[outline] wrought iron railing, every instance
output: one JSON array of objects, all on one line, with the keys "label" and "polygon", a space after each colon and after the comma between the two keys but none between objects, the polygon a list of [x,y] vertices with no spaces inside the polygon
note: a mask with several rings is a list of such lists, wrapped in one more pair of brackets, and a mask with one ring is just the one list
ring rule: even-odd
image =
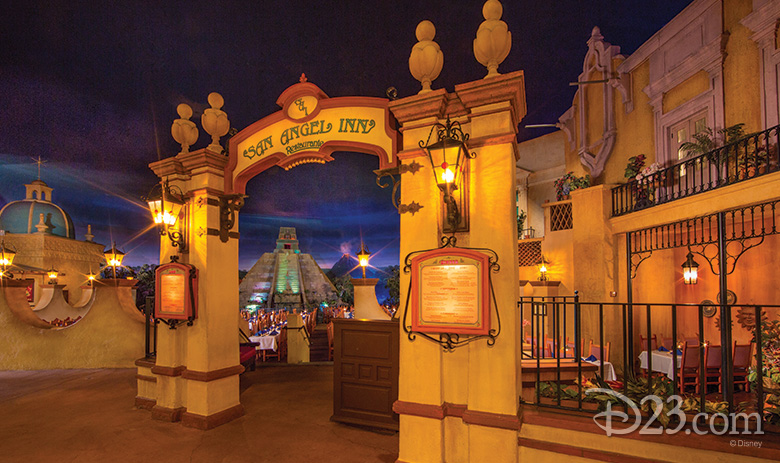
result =
[{"label": "wrought iron railing", "polygon": [[[523,321],[523,399],[539,406],[594,413],[604,410],[604,397],[586,392],[593,387],[610,389],[639,403],[643,397],[658,394],[659,387],[672,395],[659,398],[667,403],[670,396],[677,396],[686,404],[688,413],[754,413],[755,423],[764,429],[777,430],[780,422],[780,385],[776,384],[780,363],[780,339],[776,338],[780,316],[780,305],[730,305],[609,303],[581,302],[577,296],[569,297],[523,297],[518,304]],[[734,348],[744,354],[750,344],[752,360],[748,363],[735,363]],[[734,325],[746,330],[741,343],[733,342]],[[635,334],[628,334],[628,321],[634,318]],[[533,391],[530,395],[527,369],[531,371]],[[735,383],[744,383],[741,392],[735,393]],[[719,319],[721,313],[729,314],[725,323]],[[696,357],[692,364],[684,355]],[[716,316],[715,326],[707,320]],[[657,336],[663,330],[669,337]],[[681,379],[693,381],[681,385]],[[643,419],[651,418],[652,409]],[[667,352],[658,352],[663,345]],[[591,355],[598,358],[586,360]]]},{"label": "wrought iron railing", "polygon": [[700,155],[687,158],[638,180],[634,179],[612,189],[612,216],[618,216],[747,180],[780,170],[780,126],[775,126],[766,130],[743,137],[736,141]]},{"label": "wrought iron railing", "polygon": [[154,296],[146,297],[143,311],[145,320],[145,359],[156,359],[157,337],[157,324],[154,318]]}]

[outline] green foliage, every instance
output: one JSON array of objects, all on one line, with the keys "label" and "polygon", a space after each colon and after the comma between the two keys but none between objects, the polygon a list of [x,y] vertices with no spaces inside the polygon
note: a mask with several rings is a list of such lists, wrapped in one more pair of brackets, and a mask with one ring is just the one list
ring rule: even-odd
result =
[{"label": "green foliage", "polygon": [[525,211],[524,210],[520,210],[517,216],[517,226],[518,236],[522,236],[522,235],[524,228],[524,224],[527,217],[527,215]]},{"label": "green foliage", "polygon": [[388,289],[389,293],[388,299],[385,301],[391,305],[395,305],[399,304],[400,300],[400,265],[394,265],[387,268],[390,274],[390,275],[386,280],[384,284],[386,289]]},{"label": "green foliage", "polygon": [[159,265],[155,264],[145,264],[141,266],[132,268],[138,281],[136,288],[136,303],[138,307],[143,307],[146,297],[154,297],[155,293],[155,271]]},{"label": "green foliage", "polygon": [[[692,135],[693,140],[682,144],[680,148],[687,153],[688,157],[695,156],[708,153],[725,144],[729,144],[736,141],[744,136],[744,123],[740,123],[725,128],[719,129],[716,134],[709,126],[702,131]],[[721,163],[726,161],[726,152],[711,154],[710,161],[714,163]]]},{"label": "green foliage", "polygon": [[559,202],[564,199],[569,195],[571,191],[578,189],[590,187],[591,180],[588,174],[582,177],[575,176],[572,170],[560,178],[556,180],[554,184],[556,191],[556,197]]},{"label": "green foliage", "polygon": [[350,275],[346,274],[342,276],[337,277],[330,273],[327,274],[336,289],[337,294],[340,301],[348,305],[354,305],[354,288],[352,284]]},{"label": "green foliage", "polygon": [[630,157],[627,164],[624,174],[624,178],[631,180],[637,177],[642,170],[645,165],[646,157],[644,154],[638,154],[640,155]]}]

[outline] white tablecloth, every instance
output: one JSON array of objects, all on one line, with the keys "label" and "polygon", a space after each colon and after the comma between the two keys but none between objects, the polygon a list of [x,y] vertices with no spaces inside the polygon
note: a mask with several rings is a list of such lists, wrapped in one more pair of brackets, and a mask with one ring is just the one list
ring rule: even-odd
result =
[{"label": "white tablecloth", "polygon": [[[604,378],[601,378],[605,381],[614,381],[617,379],[615,373],[613,365],[609,362],[604,362]],[[601,362],[597,360],[595,361],[589,361],[582,359],[587,363],[595,365],[600,369],[595,373],[601,374]]]},{"label": "white tablecloth", "polygon": [[264,336],[249,336],[250,341],[255,342],[259,344],[255,349],[259,351],[262,350],[270,350],[277,351],[277,339],[278,335],[273,335],[271,336],[268,335]]},{"label": "white tablecloth", "polygon": [[[673,378],[674,372],[673,357],[671,352],[663,352],[655,350],[657,351],[652,351],[652,370],[655,372],[665,373],[669,378]],[[648,369],[648,360],[647,351],[642,351],[639,356],[640,364],[640,368],[644,369]],[[681,355],[677,355],[677,367],[679,368],[681,362]]]}]

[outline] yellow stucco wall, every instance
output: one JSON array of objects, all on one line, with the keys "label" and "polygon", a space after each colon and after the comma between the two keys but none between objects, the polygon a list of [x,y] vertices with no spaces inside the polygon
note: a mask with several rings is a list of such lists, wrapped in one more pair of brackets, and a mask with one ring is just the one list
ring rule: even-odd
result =
[{"label": "yellow stucco wall", "polygon": [[649,84],[649,61],[644,61],[631,72],[631,86],[630,90],[633,103],[633,111],[626,113],[624,100],[620,92],[615,92],[614,110],[617,133],[612,155],[605,166],[603,174],[595,180],[597,184],[608,183],[625,183],[624,171],[629,158],[641,154],[646,154],[646,166],[655,161],[654,117],[652,107],[649,103],[649,97],[642,91]]},{"label": "yellow stucco wall", "polygon": [[725,4],[724,13],[724,25],[728,33],[725,51],[726,57],[723,65],[725,126],[728,127],[735,124],[744,123],[746,132],[750,133],[761,129],[761,123],[760,56],[757,44],[750,39],[751,31],[739,23],[741,19],[752,11],[752,0],[724,0]]},{"label": "yellow stucco wall", "polygon": [[97,287],[93,305],[81,320],[64,329],[41,329],[22,322],[11,311],[3,290],[0,294],[0,370],[26,370],[82,368],[115,368],[134,367],[134,361],[144,355],[143,316],[138,311],[138,317],[131,317],[127,311],[136,310],[132,307],[120,307],[130,303],[130,287]]},{"label": "yellow stucco wall", "polygon": [[664,94],[662,100],[662,110],[664,114],[676,108],[700,94],[706,91],[710,88],[710,81],[709,74],[703,70],[698,72]]}]

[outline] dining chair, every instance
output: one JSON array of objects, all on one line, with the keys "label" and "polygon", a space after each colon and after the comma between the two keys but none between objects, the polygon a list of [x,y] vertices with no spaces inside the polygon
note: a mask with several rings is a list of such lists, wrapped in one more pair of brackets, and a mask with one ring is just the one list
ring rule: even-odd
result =
[{"label": "dining chair", "polygon": [[742,384],[745,391],[748,389],[748,380],[749,368],[752,360],[753,344],[752,342],[744,345],[738,344],[735,340],[732,355],[733,353],[733,373],[735,386],[738,384]]},{"label": "dining chair", "polygon": [[695,393],[699,393],[700,381],[699,369],[700,365],[699,359],[700,351],[697,339],[693,346],[689,345],[687,341],[683,343],[682,350],[682,354],[679,373],[680,389],[681,393],[685,391],[685,386],[695,386]]},{"label": "dining chair", "polygon": [[707,345],[705,348],[704,358],[705,368],[705,393],[708,386],[718,384],[718,392],[722,392],[722,347],[719,345]]},{"label": "dining chair", "polygon": [[[649,349],[647,347],[648,343],[648,338],[645,337],[640,334],[640,338],[641,350],[646,351]],[[650,339],[650,346],[651,346],[650,350],[657,350],[658,346],[657,339],[656,335],[652,335]]]},{"label": "dining chair", "polygon": [[676,343],[675,343],[673,338],[671,337],[665,337],[659,336],[660,341],[661,339],[661,343],[660,345],[671,351],[672,349],[676,347]]},{"label": "dining chair", "polygon": [[334,328],[332,320],[327,326],[327,333],[329,349],[329,361],[332,361],[334,358]]},{"label": "dining chair", "polygon": [[603,359],[602,356],[602,346],[594,344],[592,339],[589,344],[588,355],[589,356],[591,355],[604,362],[609,362],[610,355],[610,342],[606,342],[603,349]]}]

